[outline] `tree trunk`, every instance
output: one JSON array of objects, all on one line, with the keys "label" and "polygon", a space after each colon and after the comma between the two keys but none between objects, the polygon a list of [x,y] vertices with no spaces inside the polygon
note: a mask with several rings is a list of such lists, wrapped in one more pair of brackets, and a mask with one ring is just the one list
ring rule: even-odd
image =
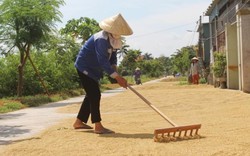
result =
[{"label": "tree trunk", "polygon": [[23,68],[21,64],[18,66],[18,83],[17,92],[17,96],[20,97],[22,96],[23,82]]},{"label": "tree trunk", "polygon": [[[20,48],[23,46],[18,46],[20,53],[20,64],[18,66],[18,83],[17,92],[17,96],[20,97],[23,95],[23,80],[24,70],[23,70],[27,59],[29,54],[30,45],[26,46],[25,44],[24,48]],[[27,47],[27,51],[26,51],[26,47]],[[25,50],[26,52],[25,54]]]},{"label": "tree trunk", "polygon": [[23,68],[24,56],[24,52],[23,51],[21,52],[20,50],[20,64],[18,66],[18,83],[17,92],[17,96],[20,97],[22,96],[23,84]]},{"label": "tree trunk", "polygon": [[48,96],[50,96],[50,95],[43,80],[35,66],[31,58],[30,57],[30,46],[32,45],[25,45],[24,48],[20,48],[20,47],[19,45],[20,55],[20,63],[18,67],[18,71],[19,75],[18,77],[18,81],[17,96],[20,97],[22,96],[23,92],[23,76],[24,71],[23,71],[27,58],[30,60],[31,64],[35,71],[40,81]]}]

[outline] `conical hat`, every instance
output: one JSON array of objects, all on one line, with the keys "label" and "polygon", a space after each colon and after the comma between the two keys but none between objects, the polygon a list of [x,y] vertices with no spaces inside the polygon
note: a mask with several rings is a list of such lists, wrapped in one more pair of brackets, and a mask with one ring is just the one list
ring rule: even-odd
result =
[{"label": "conical hat", "polygon": [[114,16],[113,16],[106,19],[105,19],[99,23],[100,28],[103,29],[103,30],[113,34],[120,35],[129,35],[133,34],[133,31],[132,30],[125,20],[122,16],[123,15],[119,14]]},{"label": "conical hat", "polygon": [[194,57],[190,60],[198,60],[198,58],[196,57]]}]

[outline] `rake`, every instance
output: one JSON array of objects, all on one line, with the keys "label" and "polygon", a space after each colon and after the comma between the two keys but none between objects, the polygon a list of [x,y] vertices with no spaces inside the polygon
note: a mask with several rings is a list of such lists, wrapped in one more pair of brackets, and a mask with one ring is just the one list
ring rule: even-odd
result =
[{"label": "rake", "polygon": [[158,109],[153,105],[145,98],[133,88],[129,85],[128,84],[128,88],[132,91],[154,110],[170,124],[174,127],[169,128],[157,129],[155,129],[154,134],[154,141],[157,142],[165,142],[181,140],[192,139],[196,139],[200,138],[200,134],[199,136],[198,131],[201,127],[201,124],[189,125],[183,126],[179,126],[176,124]]}]

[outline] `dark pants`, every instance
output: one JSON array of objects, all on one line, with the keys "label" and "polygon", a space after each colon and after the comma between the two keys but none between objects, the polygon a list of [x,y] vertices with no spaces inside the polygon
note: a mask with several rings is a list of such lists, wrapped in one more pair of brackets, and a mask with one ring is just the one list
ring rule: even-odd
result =
[{"label": "dark pants", "polygon": [[84,90],[85,90],[86,94],[81,106],[81,107],[77,116],[77,118],[81,120],[82,122],[87,123],[90,113],[91,115],[91,119],[92,123],[100,122],[101,121],[100,108],[100,104],[101,94],[98,82],[87,76],[81,72],[77,70],[81,82]]}]

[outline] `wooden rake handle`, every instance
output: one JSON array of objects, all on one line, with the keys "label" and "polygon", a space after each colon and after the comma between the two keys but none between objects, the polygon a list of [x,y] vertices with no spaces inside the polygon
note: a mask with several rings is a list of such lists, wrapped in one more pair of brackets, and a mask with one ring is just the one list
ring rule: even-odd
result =
[{"label": "wooden rake handle", "polygon": [[150,103],[152,102],[150,102],[139,93],[133,88],[128,84],[128,88],[133,92],[140,98],[149,106],[155,111],[169,123],[173,126],[175,127],[179,126],[176,124],[164,114],[152,104]]}]

